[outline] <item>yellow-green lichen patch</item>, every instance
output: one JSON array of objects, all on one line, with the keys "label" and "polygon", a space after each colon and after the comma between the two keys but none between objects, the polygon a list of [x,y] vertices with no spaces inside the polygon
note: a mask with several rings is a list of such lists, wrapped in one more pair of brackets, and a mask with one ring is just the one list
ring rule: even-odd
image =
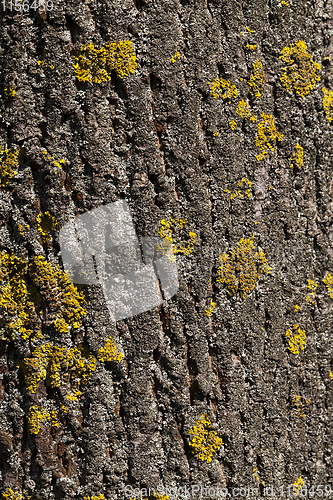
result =
[{"label": "yellow-green lichen patch", "polygon": [[44,243],[50,240],[51,238],[50,234],[49,233],[55,229],[58,224],[58,223],[55,218],[55,217],[50,214],[49,211],[47,211],[44,213],[39,214],[36,218],[37,226],[38,231],[40,232]]},{"label": "yellow-green lichen patch", "polygon": [[133,45],[131,41],[126,40],[118,42],[106,42],[105,47],[102,46],[100,49],[96,49],[93,43],[82,45],[78,53],[74,58],[74,73],[79,81],[90,82],[99,84],[111,80],[111,73],[114,69],[119,79],[134,73],[137,67],[136,56]]},{"label": "yellow-green lichen patch", "polygon": [[23,491],[22,494],[14,491],[11,487],[7,490],[2,492],[2,495],[1,500],[30,500],[33,498],[30,496],[26,496],[26,495],[23,489]]},{"label": "yellow-green lichen patch", "polygon": [[168,220],[163,219],[161,222],[161,227],[158,232],[158,233],[162,239],[162,243],[157,247],[157,250],[160,251],[169,258],[170,262],[175,262],[175,254],[182,254],[189,255],[193,250],[195,242],[196,237],[196,233],[190,231],[189,234],[190,240],[186,243],[174,243],[174,237],[173,233],[176,228],[182,229],[186,223],[186,221],[182,219],[175,219],[171,218]]},{"label": "yellow-green lichen patch", "polygon": [[28,225],[24,226],[21,224],[19,224],[18,227],[18,231],[21,236],[24,236],[25,232],[26,230],[27,232],[30,228],[30,226]]},{"label": "yellow-green lichen patch", "polygon": [[155,491],[154,494],[154,498],[155,496],[156,500],[169,500],[169,495],[159,494],[159,493]]},{"label": "yellow-green lichen patch", "polygon": [[219,450],[223,442],[216,432],[210,430],[211,424],[210,420],[208,418],[207,414],[203,414],[201,418],[200,418],[189,432],[189,433],[193,435],[193,439],[189,444],[191,447],[194,454],[198,454],[199,460],[208,462],[209,464],[212,460],[213,453]]},{"label": "yellow-green lichen patch", "polygon": [[255,95],[256,98],[260,98],[262,90],[264,86],[265,81],[264,76],[263,66],[261,62],[257,59],[253,64],[252,62],[253,69],[253,73],[247,83],[249,87],[250,92]]},{"label": "yellow-green lichen patch", "polygon": [[52,410],[50,414],[43,406],[34,405],[29,408],[29,412],[27,417],[29,428],[30,433],[37,435],[40,430],[40,422],[49,422],[52,427],[58,427],[60,423],[58,419],[58,414],[56,410]]},{"label": "yellow-green lichen patch", "polygon": [[98,496],[86,496],[85,495],[84,500],[105,500],[105,498],[103,494],[99,494]]},{"label": "yellow-green lichen patch", "polygon": [[40,321],[36,313],[40,305],[41,299],[37,289],[28,280],[28,263],[26,258],[22,257],[18,257],[13,254],[8,254],[4,251],[0,253],[0,308],[1,312],[0,325],[0,340],[9,341],[15,340],[17,334],[24,339],[34,340],[36,338],[42,338],[40,327]]},{"label": "yellow-green lichen patch", "polygon": [[310,291],[309,295],[306,298],[306,300],[314,305],[316,305],[316,304],[315,300],[313,300],[315,296],[316,290],[318,286],[318,284],[316,284],[314,280],[308,279],[308,283],[307,287]]},{"label": "yellow-green lichen patch", "polygon": [[246,48],[247,48],[252,51],[255,51],[257,49],[257,45],[255,44],[251,44],[247,43]]},{"label": "yellow-green lichen patch", "polygon": [[77,390],[74,390],[72,393],[70,392],[67,393],[65,397],[65,399],[67,399],[73,402],[78,400],[78,397],[82,394],[81,391]]},{"label": "yellow-green lichen patch", "polygon": [[180,59],[181,58],[181,54],[178,50],[175,54],[170,60],[173,64],[176,62],[176,59]]},{"label": "yellow-green lichen patch", "polygon": [[293,484],[293,492],[296,497],[299,493],[303,485],[305,485],[304,481],[302,480],[301,475]]},{"label": "yellow-green lichen patch", "polygon": [[33,284],[38,288],[43,299],[48,302],[52,318],[51,322],[59,333],[68,333],[69,327],[78,328],[82,325],[81,320],[87,313],[85,306],[85,298],[83,293],[79,291],[75,285],[71,281],[67,274],[60,269],[59,266],[54,267],[42,256],[38,256],[33,259],[29,266],[29,271]]},{"label": "yellow-green lichen patch", "polygon": [[303,155],[304,155],[303,151],[303,147],[301,146],[297,143],[295,146],[293,154],[291,158],[291,166],[292,174],[295,174],[297,170],[301,169],[303,165]]},{"label": "yellow-green lichen patch", "polygon": [[41,66],[44,70],[49,69],[53,70],[55,67],[50,61],[46,60],[38,60],[38,66]]},{"label": "yellow-green lichen patch", "polygon": [[[295,397],[292,402],[293,402],[296,408],[296,410],[299,416],[303,417],[301,418],[306,418],[306,416],[305,411],[304,413],[305,407],[303,401],[304,398],[301,396],[299,395],[295,396]],[[309,398],[304,400],[307,406],[310,405],[311,401],[311,399]]]},{"label": "yellow-green lichen patch", "polygon": [[333,276],[330,272],[323,281],[329,293],[331,299],[332,297],[333,299]]},{"label": "yellow-green lichen patch", "polygon": [[3,89],[4,94],[10,96],[10,97],[14,97],[15,96],[17,92],[16,93],[15,87],[12,86],[8,88],[4,88],[4,91]]},{"label": "yellow-green lichen patch", "polygon": [[238,292],[243,300],[246,296],[253,291],[262,273],[270,273],[271,268],[269,266],[265,254],[262,250],[257,251],[254,242],[254,235],[250,238],[246,239],[242,238],[237,245],[233,247],[230,251],[221,255],[220,260],[222,264],[217,271],[218,277],[216,281],[222,283],[226,288],[229,295],[233,295]]},{"label": "yellow-green lichen patch", "polygon": [[254,33],[254,30],[252,30],[248,27],[247,27],[244,29],[248,32],[247,33],[244,31],[241,32],[241,33],[242,36],[246,36],[247,34],[251,34],[250,35]]},{"label": "yellow-green lichen patch", "polygon": [[[246,195],[249,199],[251,195],[251,192],[252,182],[246,179],[247,178],[242,178],[242,180],[237,183],[237,188],[235,192],[231,192],[227,189],[224,189],[224,192],[230,194],[230,199],[232,200],[235,198],[239,198],[243,199]],[[246,189],[247,185],[249,187]]]},{"label": "yellow-green lichen patch", "polygon": [[213,82],[207,82],[208,85],[211,85],[210,90],[211,91],[210,95],[214,97],[214,99],[221,97],[225,99],[237,98],[238,94],[238,92],[235,85],[232,85],[230,80],[226,80],[222,78],[220,79],[214,79]]},{"label": "yellow-green lichen patch", "polygon": [[285,87],[290,91],[299,95],[303,98],[310,93],[316,83],[320,81],[320,76],[317,72],[321,67],[321,65],[315,62],[312,55],[307,50],[307,44],[303,41],[299,40],[293,46],[291,43],[290,47],[284,47],[279,58],[283,60],[286,64],[283,70],[280,80]]},{"label": "yellow-green lichen patch", "polygon": [[236,112],[241,118],[251,120],[249,121],[255,122],[256,120],[256,116],[251,114],[251,108],[249,104],[244,100],[241,100],[238,105],[236,111]]},{"label": "yellow-green lichen patch", "polygon": [[211,316],[214,311],[215,307],[216,307],[216,303],[211,300],[211,303],[209,307],[205,312],[207,316],[207,317]]},{"label": "yellow-green lichen patch", "polygon": [[59,333],[69,332],[69,328],[77,328],[82,325],[81,320],[86,313],[84,296],[70,280],[68,276],[58,266],[54,267],[42,256],[37,256],[29,263],[25,257],[18,257],[13,254],[9,254],[4,251],[0,253],[0,308],[2,313],[0,320],[0,339],[7,341],[15,340],[18,335],[25,339],[33,340],[42,337],[41,333],[42,319],[45,309],[48,313],[44,321],[46,326],[52,324]]},{"label": "yellow-green lichen patch", "polygon": [[84,348],[71,348],[61,347],[47,343],[33,350],[31,357],[24,358],[18,365],[23,371],[28,392],[35,393],[40,381],[45,381],[46,385],[55,388],[71,383],[71,385],[79,385],[88,383],[91,374],[96,370],[96,360],[88,350]]},{"label": "yellow-green lichen patch", "polygon": [[277,131],[273,116],[263,113],[261,116],[262,120],[258,124],[257,135],[255,141],[255,145],[259,147],[261,152],[256,157],[258,161],[262,160],[268,157],[268,152],[270,151],[274,152],[276,145],[277,141],[282,141],[283,137],[283,134]]},{"label": "yellow-green lichen patch", "polygon": [[105,341],[104,346],[101,347],[98,352],[97,359],[102,362],[107,361],[117,361],[120,363],[122,359],[124,356],[124,354],[118,350],[112,338],[113,337],[108,337]]},{"label": "yellow-green lichen patch", "polygon": [[8,183],[18,172],[17,170],[19,165],[21,154],[22,153],[20,148],[12,149],[2,148],[0,145],[0,183],[2,187],[7,187]]},{"label": "yellow-green lichen patch", "polygon": [[44,160],[51,163],[51,165],[55,167],[54,173],[56,173],[59,171],[56,169],[62,169],[62,166],[65,164],[66,160],[62,158],[63,159],[56,160],[55,157],[50,155],[46,150],[42,150],[41,152]]},{"label": "yellow-green lichen patch", "polygon": [[294,324],[293,327],[287,330],[286,335],[289,339],[289,344],[288,348],[294,355],[298,355],[299,354],[299,350],[303,350],[306,345],[306,331],[301,329],[299,324]]},{"label": "yellow-green lichen patch", "polygon": [[253,470],[253,474],[256,479],[257,480],[259,484],[265,485],[265,483],[263,480],[262,482],[258,474],[258,469],[256,466]]}]

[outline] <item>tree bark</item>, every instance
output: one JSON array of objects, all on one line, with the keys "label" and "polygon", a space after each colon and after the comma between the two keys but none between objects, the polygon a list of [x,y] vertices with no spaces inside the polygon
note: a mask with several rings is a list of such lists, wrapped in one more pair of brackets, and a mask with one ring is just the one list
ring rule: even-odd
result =
[{"label": "tree bark", "polygon": [[[241,487],[259,489],[247,498],[264,496],[264,488],[273,485],[273,499],[287,498],[288,487],[301,478],[308,487],[322,485],[333,488],[332,445],[333,352],[332,347],[333,301],[323,281],[333,271],[332,222],[333,193],[332,170],[332,126],[324,112],[322,87],[333,90],[333,0],[267,0],[194,0],[54,1],[52,10],[34,9],[18,13],[7,1],[1,15],[0,74],[0,146],[24,149],[25,155],[17,173],[1,191],[0,249],[30,258],[41,254],[54,265],[62,265],[58,230],[75,217],[121,199],[127,199],[138,237],[157,236],[163,219],[178,218],[187,221],[179,241],[192,230],[197,236],[192,253],[176,255],[179,284],[178,293],[155,309],[112,323],[100,285],[81,286],[88,304],[83,326],[71,334],[56,337],[44,327],[42,340],[32,343],[1,342],[0,453],[2,494],[11,489],[35,498],[72,500],[102,494],[107,499],[142,498],[160,488],[187,487],[195,498],[213,498],[207,488],[226,488],[233,498]],[[30,434],[26,417],[32,404],[63,404],[64,394],[40,381],[36,395],[28,392],[17,360],[31,356],[33,347],[48,342],[69,348],[86,346],[95,358],[104,340],[111,336],[125,357],[121,362],[96,362],[96,369],[58,428],[43,423],[37,436]],[[108,41],[132,40],[139,68],[121,80],[114,71],[110,81],[100,84],[79,81],[73,74],[73,53],[92,41],[98,49]],[[242,239],[252,238],[257,252],[262,248],[272,272],[261,274],[254,289],[242,299],[240,290],[233,294],[218,279],[219,257],[234,250]],[[280,79],[286,63],[279,59],[282,49],[300,40],[304,41],[315,62],[321,64],[320,80],[304,98],[285,88]],[[199,459],[188,443],[194,438],[189,432],[204,413],[224,443],[208,463]],[[273,116],[277,131],[284,135],[265,159],[257,161],[261,150],[255,142],[263,113]],[[59,221],[52,239],[43,244],[35,217],[48,211]],[[306,347],[294,355],[285,333],[296,324],[306,331]],[[210,89],[214,79],[224,79],[237,87],[238,97],[214,98]],[[265,82],[259,98],[250,92],[249,82],[256,60],[262,61]],[[290,164],[296,143],[303,147],[304,165],[293,173]],[[240,100],[246,100],[257,122],[242,119],[235,111]],[[43,160],[42,149],[56,160],[67,160],[56,174],[51,161]],[[238,184],[244,179],[251,182],[250,197]],[[312,293],[307,280],[312,279],[318,287]],[[206,313],[212,301],[217,305],[209,317]],[[55,67],[37,65],[43,58]],[[31,226],[21,235],[19,224]]]}]

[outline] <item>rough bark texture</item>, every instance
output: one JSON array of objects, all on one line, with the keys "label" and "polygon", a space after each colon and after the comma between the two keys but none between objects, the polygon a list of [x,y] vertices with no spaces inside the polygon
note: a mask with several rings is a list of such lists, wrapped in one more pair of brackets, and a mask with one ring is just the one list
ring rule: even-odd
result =
[{"label": "rough bark texture", "polygon": [[[322,281],[333,268],[333,234],[332,128],[322,106],[322,87],[332,90],[333,86],[333,41],[332,0],[289,0],[289,7],[277,0],[174,0],[92,0],[88,2],[55,0],[53,11],[10,12],[9,3],[1,13],[0,80],[2,88],[15,87],[17,94],[11,97],[2,92],[0,103],[1,145],[24,148],[26,155],[18,173],[1,192],[0,248],[23,256],[43,255],[54,264],[61,263],[58,233],[44,245],[37,230],[36,215],[47,210],[59,221],[58,229],[75,216],[123,198],[128,200],[138,236],[156,236],[162,220],[171,216],[186,219],[186,230],[198,234],[193,254],[176,256],[180,286],[178,293],[158,308],[112,325],[101,289],[97,286],[84,286],[88,312],[78,333],[56,338],[46,331],[36,346],[48,341],[68,346],[87,346],[95,356],[104,339],[111,335],[126,357],[122,362],[100,363],[61,425],[55,428],[42,424],[38,436],[29,433],[26,416],[31,405],[62,401],[61,390],[47,388],[42,381],[33,396],[26,389],[21,370],[16,367],[17,360],[31,354],[31,345],[1,342],[0,433],[1,492],[23,490],[34,498],[71,500],[101,494],[108,500],[125,499],[125,487],[157,489],[158,485],[218,487],[231,489],[244,486],[259,487],[258,496],[264,496],[264,483],[275,487],[273,498],[286,498],[278,488],[292,484],[300,477],[309,485],[331,485],[332,490],[333,368],[332,348],[333,302]],[[139,66],[133,75],[99,85],[79,82],[73,74],[73,51],[92,41],[98,49],[107,41],[132,40]],[[265,252],[272,272],[261,276],[255,290],[244,299],[237,294],[231,297],[216,278],[220,255],[255,233],[255,240]],[[321,80],[307,97],[296,96],[280,84],[283,63],[279,58],[282,48],[303,39],[316,62],[322,63]],[[208,464],[192,453],[190,430],[205,412],[224,443]],[[285,136],[266,161],[256,161],[260,150],[255,144],[258,123],[263,112],[274,117],[277,130]],[[239,98],[228,101],[211,97],[208,83],[217,78],[229,79],[238,88]],[[263,61],[265,85],[259,100],[250,94],[247,82],[255,60]],[[307,344],[298,356],[291,353],[285,333],[294,323],[306,330]],[[248,99],[258,122],[243,121],[234,113],[239,99]],[[251,197],[231,199],[226,190],[234,191],[243,176],[253,182]],[[304,148],[304,167],[293,176],[289,161],[297,142]],[[57,175],[41,155],[41,149],[68,162]],[[298,395],[311,400],[302,418],[292,400]],[[313,305],[306,299],[308,278],[318,283]],[[43,57],[56,67],[43,70],[36,62]],[[212,298],[218,304],[210,318],[205,313]],[[18,224],[31,226],[23,236],[18,231]],[[255,52],[246,48],[247,41],[258,44]],[[240,34],[247,26],[255,32],[250,36]],[[239,124],[233,131],[227,122],[233,118]],[[173,63],[169,60],[178,50],[182,56]],[[210,498],[208,494],[199,492],[194,498]],[[261,485],[252,471],[256,466]]]}]

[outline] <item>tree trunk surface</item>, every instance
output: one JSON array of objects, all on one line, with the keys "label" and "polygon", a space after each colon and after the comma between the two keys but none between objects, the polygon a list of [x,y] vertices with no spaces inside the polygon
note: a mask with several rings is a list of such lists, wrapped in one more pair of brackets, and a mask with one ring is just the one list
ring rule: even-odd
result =
[{"label": "tree trunk surface", "polygon": [[[181,489],[187,487],[189,498],[289,498],[295,498],[299,477],[307,487],[307,498],[321,498],[321,484],[325,498],[333,498],[333,349],[332,345],[333,295],[323,280],[333,272],[333,228],[332,127],[323,105],[323,89],[333,90],[333,0],[161,0],[54,1],[52,6],[20,10],[6,1],[1,4],[0,77],[0,146],[25,151],[16,173],[0,190],[1,204],[0,250],[32,261],[37,255],[64,269],[59,238],[61,228],[78,216],[122,199],[127,201],[138,238],[161,237],[161,220],[184,219],[184,226],[173,228],[173,249],[190,239],[189,232],[196,233],[193,249],[175,255],[179,284],[178,292],[153,309],[113,322],[100,284],[82,285],[87,311],[82,326],[61,334],[43,320],[41,339],[0,341],[1,364],[0,419],[0,492],[10,499],[63,499],[104,498],[108,500],[156,498],[164,490],[169,499],[185,498]],[[35,393],[29,392],[20,361],[32,357],[34,349],[47,343],[69,349],[86,347],[97,363],[76,401],[67,400],[62,386],[53,388],[42,378]],[[132,41],[138,68],[123,79],[113,69],[110,81],[99,83],[79,81],[72,66],[81,46],[92,42],[96,48],[127,40]],[[303,97],[280,79],[287,64],[280,56],[284,47],[294,47],[303,40],[320,77]],[[193,446],[193,427],[207,414],[206,441],[218,436],[223,442],[206,461]],[[33,404],[50,410],[67,406],[57,425],[41,420],[39,433],[31,433],[27,416]],[[124,355],[121,361],[99,361],[98,351],[109,336]],[[48,241],[43,241],[37,217],[48,212],[59,222]],[[267,116],[271,118],[277,131],[261,160],[259,125],[269,137]],[[258,60],[263,64],[264,82],[257,96],[249,86]],[[290,337],[305,330],[306,344],[293,351]],[[303,166],[291,168],[296,143],[303,148]],[[242,99],[250,106],[251,120],[235,112]],[[223,259],[235,268],[223,277]],[[260,273],[259,256],[264,254],[268,264]],[[222,87],[214,98],[214,80]],[[50,313],[43,305],[42,318]]]}]

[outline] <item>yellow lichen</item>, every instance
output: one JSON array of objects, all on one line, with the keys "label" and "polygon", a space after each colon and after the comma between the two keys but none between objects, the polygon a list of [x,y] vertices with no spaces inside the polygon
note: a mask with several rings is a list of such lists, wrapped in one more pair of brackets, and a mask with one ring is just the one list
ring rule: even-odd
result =
[{"label": "yellow lichen", "polygon": [[21,152],[21,148],[12,149],[2,148],[0,145],[0,183],[2,187],[6,187],[11,179],[18,173],[16,169],[18,168],[20,160]]},{"label": "yellow lichen", "polygon": [[58,412],[56,410],[52,410],[50,416],[51,426],[54,427],[58,427],[60,424],[60,422],[58,418]]},{"label": "yellow lichen", "polygon": [[219,135],[219,131],[215,131],[213,134],[214,137],[215,135],[215,137]]},{"label": "yellow lichen", "polygon": [[11,341],[15,339],[16,333],[24,339],[34,340],[36,338],[42,338],[39,326],[40,322],[36,313],[36,309],[40,304],[40,296],[36,288],[27,280],[28,266],[27,259],[3,252],[0,252],[0,307],[1,311],[0,328],[1,340]]},{"label": "yellow lichen", "polygon": [[291,43],[290,47],[284,47],[279,58],[283,60],[286,64],[283,70],[280,80],[285,87],[290,91],[299,95],[303,98],[310,93],[316,83],[320,81],[320,76],[316,72],[322,67],[313,60],[313,56],[308,53],[306,42],[299,40],[293,46]]},{"label": "yellow lichen", "polygon": [[48,348],[49,344],[43,346],[34,350],[31,358],[24,358],[22,361],[18,362],[17,367],[22,368],[24,373],[25,381],[28,390],[32,393],[36,392],[39,381],[46,379],[47,375],[47,369],[49,362],[48,352]]},{"label": "yellow lichen", "polygon": [[98,360],[102,362],[107,361],[116,361],[121,362],[122,358],[124,358],[124,354],[118,350],[111,336],[109,338],[105,340],[105,345],[99,349],[97,357]]},{"label": "yellow lichen", "polygon": [[296,170],[300,170],[302,168],[303,164],[303,147],[301,146],[297,143],[294,150],[293,154],[291,158],[291,169],[293,174],[294,174]]},{"label": "yellow lichen", "polygon": [[47,210],[45,213],[42,213],[37,216],[36,219],[38,231],[41,233],[42,237],[44,243],[50,240],[52,238],[49,234],[50,231],[53,231],[58,223],[55,218],[55,217],[51,215]]},{"label": "yellow lichen", "polygon": [[81,320],[86,313],[84,296],[71,281],[67,275],[58,266],[54,267],[41,256],[36,256],[29,264],[26,258],[0,252],[0,306],[2,313],[0,320],[0,334],[2,334],[2,340],[14,340],[17,333],[24,339],[42,338],[41,331],[41,315],[47,308],[47,317],[44,321],[46,325],[52,324],[58,332],[68,332],[70,327],[77,328],[82,325]]},{"label": "yellow lichen", "polygon": [[81,348],[70,348],[55,346],[48,343],[33,350],[31,357],[24,358],[17,366],[23,369],[24,376],[28,391],[35,394],[39,382],[44,380],[47,386],[54,388],[59,387],[66,384],[70,380],[72,384],[78,384],[76,385],[86,384],[96,367],[96,360],[87,349]]},{"label": "yellow lichen", "polygon": [[299,305],[294,305],[295,311],[298,311],[299,309]]},{"label": "yellow lichen", "polygon": [[247,48],[252,51],[256,50],[257,46],[256,44],[250,45],[252,44],[247,43],[246,48]]},{"label": "yellow lichen", "polygon": [[[296,410],[300,417],[306,418],[306,416],[304,412],[304,405],[302,399],[303,399],[302,396],[297,395],[292,401],[296,407]],[[309,398],[305,400],[306,405],[308,405],[311,403],[311,399]]]},{"label": "yellow lichen", "polygon": [[57,173],[57,168],[62,169],[62,165],[67,161],[65,159],[55,160],[54,156],[51,156],[46,150],[42,150],[41,152],[45,161],[51,162],[51,166],[52,164],[56,168],[54,172],[55,173]]},{"label": "yellow lichen", "polygon": [[38,60],[38,65],[42,67],[45,70],[49,68],[49,69],[53,70],[55,67],[50,61],[46,60]]},{"label": "yellow lichen", "polygon": [[189,433],[194,435],[193,436],[192,442],[188,442],[190,447],[191,445],[193,454],[199,453],[199,459],[208,463],[212,462],[212,454],[219,450],[223,442],[222,440],[215,431],[210,431],[211,423],[208,418],[207,414],[203,414],[200,420],[198,420]]},{"label": "yellow lichen", "polygon": [[22,493],[23,494],[14,491],[12,488],[9,488],[9,489],[3,492],[2,493],[2,500],[29,500],[33,498],[30,496],[26,496],[24,489]]},{"label": "yellow lichen", "polygon": [[305,484],[301,477],[302,476],[300,476],[297,481],[296,480],[293,484],[293,491],[296,496],[300,493],[299,492],[304,484]]},{"label": "yellow lichen", "polygon": [[333,275],[329,273],[323,281],[326,287],[329,292],[330,297],[333,298]]},{"label": "yellow lichen", "polygon": [[254,477],[255,477],[259,484],[265,485],[265,482],[260,480],[260,478],[258,474],[258,469],[256,466],[253,470]]},{"label": "yellow lichen", "polygon": [[128,40],[117,42],[106,42],[105,47],[102,46],[100,49],[96,49],[93,43],[82,45],[78,53],[74,58],[74,73],[79,81],[98,83],[99,84],[111,80],[111,73],[114,69],[119,79],[134,73],[137,67],[136,56],[132,42]]},{"label": "yellow lichen", "polygon": [[256,116],[251,114],[251,108],[249,104],[244,100],[241,100],[238,105],[236,111],[236,113],[244,119],[248,119],[253,122],[257,121],[256,120]]},{"label": "yellow lichen", "polygon": [[28,225],[24,226],[21,224],[19,224],[18,227],[18,231],[23,237],[24,235],[24,231],[29,230],[30,228],[30,226]]},{"label": "yellow lichen", "polygon": [[318,286],[318,284],[316,284],[314,280],[308,279],[308,283],[307,287],[310,291],[310,293],[306,298],[306,300],[314,305],[316,305],[316,302],[312,299],[315,297],[315,293]]},{"label": "yellow lichen", "polygon": [[252,65],[254,70],[253,74],[247,82],[250,88],[250,92],[255,95],[256,98],[260,98],[262,90],[265,82],[264,77],[263,65],[262,64],[259,60],[256,60]]},{"label": "yellow lichen", "polygon": [[295,355],[299,354],[299,350],[303,350],[306,345],[306,332],[299,327],[299,324],[294,324],[293,327],[287,330],[286,335],[289,339],[289,345],[288,349]]},{"label": "yellow lichen", "polygon": [[[254,33],[254,30],[252,30],[248,27],[244,28],[247,30],[245,31],[249,31],[247,32],[251,34]],[[242,31],[241,33],[244,37],[246,34],[246,33]]]},{"label": "yellow lichen", "polygon": [[84,500],[105,500],[105,498],[103,494],[99,494],[98,496],[90,496],[84,497]]},{"label": "yellow lichen", "polygon": [[73,402],[77,400],[78,400],[78,395],[79,397],[82,393],[80,392],[82,391],[76,390],[73,391],[75,392],[71,393],[70,392],[66,394],[65,398]]},{"label": "yellow lichen", "polygon": [[229,120],[229,125],[232,130],[233,130],[237,127],[237,123],[233,120],[231,120],[230,122]]},{"label": "yellow lichen", "polygon": [[47,413],[46,409],[42,406],[34,405],[29,408],[29,412],[27,416],[28,423],[29,427],[30,434],[38,434],[40,430],[40,422],[50,422],[52,427],[57,427],[60,423],[58,419],[57,411],[55,410],[51,411],[51,415],[48,411]]},{"label": "yellow lichen", "polygon": [[192,232],[189,232],[190,240],[186,243],[180,243],[175,244],[173,240],[173,233],[177,225],[181,230],[187,222],[181,219],[176,219],[170,218],[170,220],[163,219],[161,222],[161,227],[158,232],[163,241],[157,248],[158,251],[160,251],[169,258],[170,262],[175,262],[175,254],[183,253],[188,256],[192,251],[195,243],[196,233]]},{"label": "yellow lichen", "polygon": [[[237,98],[238,94],[238,92],[235,85],[231,85],[231,84],[230,80],[226,80],[222,78],[220,79],[214,79],[213,82],[207,82],[208,85],[211,85],[210,90],[211,91],[210,95],[214,97],[214,100],[221,96],[224,100],[225,99]],[[225,93],[221,93],[225,90],[226,89]]]},{"label": "yellow lichen", "polygon": [[3,93],[4,91],[5,95],[9,95],[9,96],[13,97],[15,96],[17,92],[16,93],[15,87],[12,86],[8,88],[4,88]]},{"label": "yellow lichen", "polygon": [[328,121],[331,123],[333,119],[333,91],[330,91],[323,87],[322,92],[324,93],[323,98],[323,107]]},{"label": "yellow lichen", "polygon": [[181,58],[181,54],[178,50],[175,54],[170,60],[172,63],[175,63],[177,58],[179,59]]},{"label": "yellow lichen", "polygon": [[261,152],[260,155],[256,156],[258,162],[268,156],[268,150],[273,151],[276,146],[276,141],[282,141],[283,137],[281,133],[277,131],[275,124],[274,119],[272,115],[266,115],[264,112],[261,116],[262,120],[258,124],[258,128],[257,135],[255,140],[255,144],[259,147]]},{"label": "yellow lichen", "polygon": [[211,315],[213,312],[216,306],[216,303],[211,300],[211,302],[210,307],[206,310],[205,311],[205,312],[207,316],[207,317],[211,316]]},{"label": "yellow lichen", "polygon": [[329,375],[331,380],[333,380],[333,373],[331,370]]},{"label": "yellow lichen", "polygon": [[260,277],[260,273],[270,273],[271,269],[268,265],[265,254],[262,249],[259,252],[255,251],[254,239],[254,235],[250,238],[246,239],[242,238],[238,244],[232,248],[230,252],[222,254],[220,258],[222,265],[218,268],[217,273],[218,277],[216,281],[223,283],[226,287],[229,295],[234,295],[238,290],[242,299],[254,290],[256,284]]},{"label": "yellow lichen", "polygon": [[[251,195],[251,192],[252,182],[246,179],[247,178],[242,178],[242,180],[241,181],[237,183],[238,188],[235,192],[231,193],[229,190],[225,189],[224,192],[226,192],[231,195],[230,196],[231,201],[235,198],[244,198],[246,194],[249,199]],[[249,188],[245,190],[246,186]]]},{"label": "yellow lichen", "polygon": [[29,268],[33,284],[39,288],[43,299],[50,302],[50,310],[59,309],[53,315],[53,324],[57,331],[62,332],[68,332],[69,328],[79,328],[82,324],[81,319],[88,313],[84,307],[85,303],[84,294],[78,290],[76,286],[72,283],[68,275],[57,266],[55,268],[41,256],[34,258]]}]

